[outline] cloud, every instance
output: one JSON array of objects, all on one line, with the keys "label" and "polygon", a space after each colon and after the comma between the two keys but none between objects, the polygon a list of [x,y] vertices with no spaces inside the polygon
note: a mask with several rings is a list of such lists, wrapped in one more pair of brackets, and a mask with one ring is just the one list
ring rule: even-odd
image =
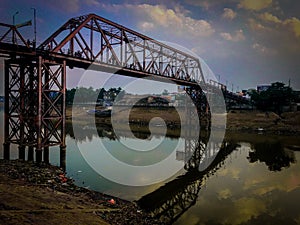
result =
[{"label": "cloud", "polygon": [[153,23],[149,22],[143,22],[139,24],[139,26],[143,31],[147,31],[151,30],[155,27]]},{"label": "cloud", "polygon": [[135,12],[138,17],[140,17],[136,19],[143,21],[139,23],[140,29],[144,30],[147,29],[162,29],[170,31],[174,34],[179,35],[188,35],[196,37],[207,37],[212,35],[215,31],[212,26],[208,21],[204,20],[200,20],[194,19],[186,15],[188,12],[176,6],[175,9],[170,9],[163,5],[151,5],[147,4],[135,5],[127,4],[123,6]]},{"label": "cloud", "polygon": [[100,6],[101,5],[99,1],[95,0],[85,0],[85,2],[87,5],[94,6]]},{"label": "cloud", "polygon": [[267,13],[260,14],[258,17],[264,22],[274,23],[282,26],[281,29],[287,28],[294,33],[295,37],[300,38],[300,21],[298,18],[294,17],[288,19],[282,20],[281,20],[277,17],[271,14],[266,12]]},{"label": "cloud", "polygon": [[233,218],[234,224],[239,224],[248,220],[252,217],[255,217],[266,211],[266,204],[263,200],[255,198],[250,198],[242,197],[235,201],[235,205],[234,205],[236,212],[235,218]]},{"label": "cloud", "polygon": [[254,19],[252,18],[251,17],[248,21],[250,27],[253,31],[257,31],[260,32],[268,29],[266,28],[268,27],[266,27]]},{"label": "cloud", "polygon": [[229,33],[221,33],[220,36],[224,39],[228,41],[237,42],[245,40],[245,36],[244,35],[243,30],[240,29],[240,30],[235,31],[235,34],[233,35]]},{"label": "cloud", "polygon": [[297,38],[300,38],[300,20],[297,18],[293,17],[290,19],[288,19],[283,22],[283,24],[289,26],[290,28],[294,33]]},{"label": "cloud", "polygon": [[208,9],[213,5],[217,3],[214,1],[205,0],[201,1],[197,0],[186,0],[186,4],[187,3],[191,5],[203,7],[203,8]]},{"label": "cloud", "polygon": [[249,10],[259,11],[268,7],[272,4],[272,0],[241,0],[241,1],[238,5],[239,8],[243,8]]},{"label": "cloud", "polygon": [[220,190],[218,193],[218,197],[220,200],[225,199],[227,199],[231,197],[232,195],[232,193],[230,189],[226,188],[227,189]]},{"label": "cloud", "polygon": [[224,4],[227,5],[230,3],[235,3],[240,0],[185,0],[186,3],[195,6],[199,6],[207,10],[209,10],[217,6],[224,5]]},{"label": "cloud", "polygon": [[224,13],[222,15],[223,18],[231,20],[235,18],[237,14],[237,13],[232,10],[233,9],[228,8],[224,8]]},{"label": "cloud", "polygon": [[277,23],[281,23],[282,21],[277,17],[267,12],[265,13],[264,13],[259,16],[263,21]]},{"label": "cloud", "polygon": [[254,43],[252,46],[253,49],[265,55],[272,55],[276,53],[276,51],[272,49],[266,47],[261,44],[257,43]]}]

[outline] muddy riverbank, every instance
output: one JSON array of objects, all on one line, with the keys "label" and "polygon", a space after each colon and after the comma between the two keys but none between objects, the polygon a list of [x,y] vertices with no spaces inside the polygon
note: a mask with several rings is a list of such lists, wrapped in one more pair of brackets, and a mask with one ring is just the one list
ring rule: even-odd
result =
[{"label": "muddy riverbank", "polygon": [[54,166],[43,164],[38,164],[31,162],[26,162],[15,160],[12,161],[0,160],[0,224],[91,224],[160,224],[140,209],[134,203],[80,187],[74,185],[73,180],[59,168]]}]

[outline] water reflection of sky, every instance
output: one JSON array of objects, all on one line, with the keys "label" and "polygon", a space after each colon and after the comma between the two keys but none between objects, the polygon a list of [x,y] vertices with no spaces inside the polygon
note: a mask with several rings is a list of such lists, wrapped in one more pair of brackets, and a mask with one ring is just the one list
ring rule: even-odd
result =
[{"label": "water reflection of sky", "polygon": [[91,141],[89,141],[78,143],[78,148],[83,157],[90,166],[99,174],[114,182],[131,186],[144,186],[162,181],[178,172],[183,167],[183,163],[176,160],[176,144],[179,140],[161,137],[161,144],[152,150],[147,152],[143,151],[129,150],[126,144],[132,142],[131,138],[128,138],[121,143],[119,139],[113,141],[106,138],[95,138]]},{"label": "water reflection of sky", "polygon": [[[300,200],[300,163],[291,164],[289,168],[285,168],[278,172],[270,171],[265,164],[261,162],[249,163],[248,157],[251,150],[250,144],[245,143],[241,143],[240,150],[231,154],[226,160],[224,167],[216,172],[214,176],[209,178],[201,189],[195,206],[191,207],[175,224],[210,224],[264,224],[268,222],[267,224],[300,224],[299,198]],[[300,159],[300,152],[294,152],[296,160],[298,163]]]}]

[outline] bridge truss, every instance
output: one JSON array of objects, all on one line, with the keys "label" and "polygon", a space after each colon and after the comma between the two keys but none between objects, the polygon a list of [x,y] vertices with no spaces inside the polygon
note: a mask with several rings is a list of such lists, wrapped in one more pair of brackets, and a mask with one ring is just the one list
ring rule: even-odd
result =
[{"label": "bridge truss", "polygon": [[45,50],[50,53],[55,54],[57,53],[66,58],[71,57],[71,61],[75,61],[74,65],[70,62],[69,66],[79,66],[75,63],[81,62],[81,66],[86,67],[85,63],[89,64],[93,62],[96,65],[102,65],[124,75],[128,72],[138,77],[143,76],[156,75],[178,83],[183,83],[187,82],[196,84],[205,83],[199,59],[191,55],[150,38],[146,36],[120,25],[94,14],[91,14],[70,19],[39,46],[38,50]]}]

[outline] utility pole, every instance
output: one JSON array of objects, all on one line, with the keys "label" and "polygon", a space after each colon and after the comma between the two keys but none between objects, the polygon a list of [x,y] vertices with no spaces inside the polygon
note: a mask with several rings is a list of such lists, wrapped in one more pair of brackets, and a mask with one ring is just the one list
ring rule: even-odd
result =
[{"label": "utility pole", "polygon": [[34,14],[34,36],[33,47],[35,50],[36,46],[36,8],[32,8],[34,7],[30,8],[33,10]]},{"label": "utility pole", "polygon": [[13,32],[12,41],[14,45],[16,41],[15,38],[15,28],[16,30],[15,23],[15,17],[19,12],[20,11],[16,11],[13,15],[13,23],[14,29],[13,27]]}]

